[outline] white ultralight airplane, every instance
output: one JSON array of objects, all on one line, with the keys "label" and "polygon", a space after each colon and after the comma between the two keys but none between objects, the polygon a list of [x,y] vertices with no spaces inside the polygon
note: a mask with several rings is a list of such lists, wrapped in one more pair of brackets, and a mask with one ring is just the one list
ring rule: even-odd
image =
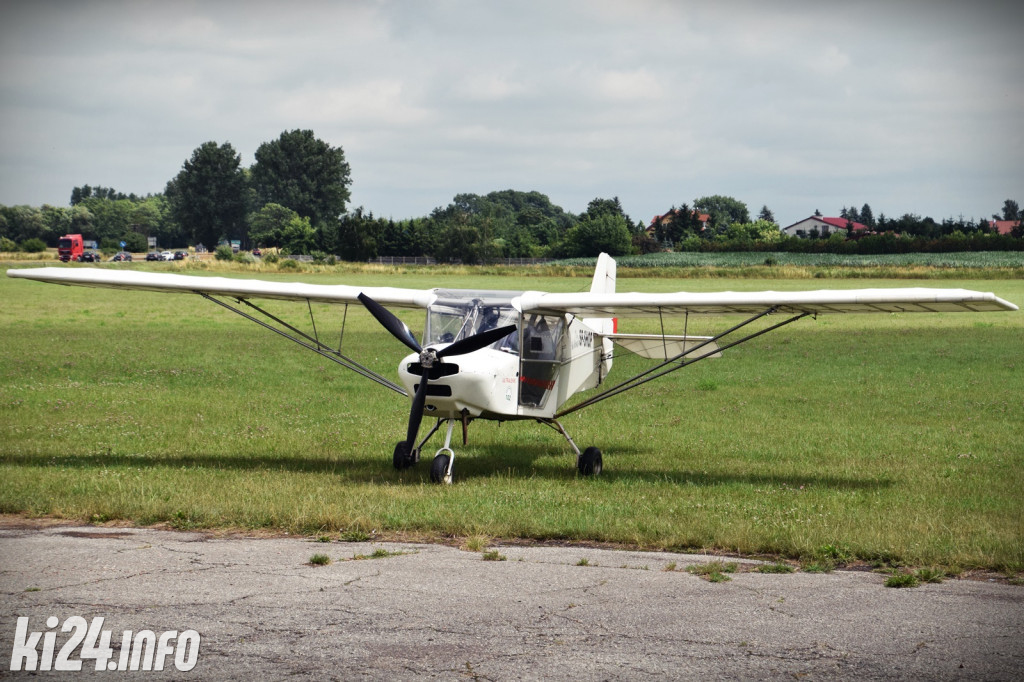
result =
[{"label": "white ultralight airplane", "polygon": [[[365,287],[253,280],[73,267],[55,267],[9,270],[8,276],[67,285],[197,294],[412,400],[406,437],[394,447],[394,468],[405,469],[419,461],[422,447],[444,425],[448,426],[443,445],[432,460],[431,481],[451,483],[454,457],[451,441],[454,424],[461,423],[464,445],[471,420],[535,420],[560,432],[575,453],[580,475],[599,475],[603,465],[601,452],[596,446],[580,450],[558,420],[563,416],[651,381],[807,316],[835,313],[953,312],[1017,310],[1017,306],[988,293],[959,289],[907,288],[779,292],[651,293],[616,293],[616,262],[606,254],[599,256],[589,292],[570,293]],[[312,336],[254,303],[261,298],[305,302],[312,318],[312,303],[361,304],[395,337],[414,352],[400,361],[398,385],[361,364],[319,339],[314,320]],[[654,362],[651,368],[566,408],[567,401],[579,392],[602,385],[612,367],[614,343]],[[617,333],[617,318],[638,316],[662,318],[682,318],[684,335]],[[687,336],[690,315],[745,315],[712,336]],[[426,309],[427,320],[421,341],[387,307]],[[422,416],[437,418],[432,430],[417,443]],[[748,326],[770,315],[784,318],[754,327]],[[339,338],[344,339],[344,320]]]}]

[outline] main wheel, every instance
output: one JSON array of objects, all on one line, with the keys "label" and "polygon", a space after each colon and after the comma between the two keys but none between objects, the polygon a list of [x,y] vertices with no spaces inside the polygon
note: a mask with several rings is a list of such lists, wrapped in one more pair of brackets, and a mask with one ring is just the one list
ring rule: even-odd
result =
[{"label": "main wheel", "polygon": [[586,476],[596,476],[600,474],[602,470],[602,455],[600,450],[596,447],[591,446],[585,449],[581,455],[578,462],[578,470],[581,475]]},{"label": "main wheel", "polygon": [[413,455],[409,450],[406,441],[399,441],[395,447],[393,457],[393,464],[395,469],[400,470],[406,469],[413,465],[414,461]]},{"label": "main wheel", "polygon": [[430,478],[432,482],[437,483],[446,482],[446,477],[450,461],[450,456],[445,454],[437,454],[433,460],[431,467]]}]

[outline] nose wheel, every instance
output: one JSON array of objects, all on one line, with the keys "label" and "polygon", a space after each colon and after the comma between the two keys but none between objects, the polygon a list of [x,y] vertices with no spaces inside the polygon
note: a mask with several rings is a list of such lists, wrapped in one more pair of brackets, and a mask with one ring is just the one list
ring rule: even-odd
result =
[{"label": "nose wheel", "polygon": [[452,482],[452,471],[454,459],[454,452],[450,447],[450,443],[455,422],[455,419],[449,419],[446,432],[444,446],[438,450],[432,462],[430,474],[430,480],[434,483],[442,483],[450,485]]},{"label": "nose wheel", "polygon": [[430,478],[433,483],[439,483],[452,484],[452,474],[451,472],[453,460],[453,454],[451,450],[446,451],[451,454],[445,454],[443,448],[435,457],[432,463],[430,474]]}]

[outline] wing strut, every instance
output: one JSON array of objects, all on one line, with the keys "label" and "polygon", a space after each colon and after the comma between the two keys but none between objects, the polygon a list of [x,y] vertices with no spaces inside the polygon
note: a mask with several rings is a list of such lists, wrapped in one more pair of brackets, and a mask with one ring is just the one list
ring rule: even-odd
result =
[{"label": "wing strut", "polygon": [[[706,353],[697,357],[688,357],[707,345],[712,344],[759,319],[776,311],[774,307],[752,317],[716,335],[689,349],[684,348],[683,352],[656,365],[582,402],[562,410],[555,414],[556,419],[642,385],[648,382],[698,362],[719,352],[738,345],[803,318],[811,314],[805,312],[793,316],[779,323],[749,334],[735,341],[711,349]],[[670,365],[667,369],[662,369]]]},{"label": "wing strut", "polygon": [[404,396],[408,396],[405,390],[400,386],[341,353],[340,348],[336,350],[326,345],[277,317],[245,299],[235,299],[240,303],[244,304],[284,328],[284,330],[257,318],[232,305],[201,291],[195,291],[201,296],[263,327],[356,373]]}]

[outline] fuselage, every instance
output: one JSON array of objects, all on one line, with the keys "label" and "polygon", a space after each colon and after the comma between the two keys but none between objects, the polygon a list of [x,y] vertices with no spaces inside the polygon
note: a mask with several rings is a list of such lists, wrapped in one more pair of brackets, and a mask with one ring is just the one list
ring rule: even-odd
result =
[{"label": "fuselage", "polygon": [[[610,343],[583,321],[572,316],[559,316],[522,314],[517,303],[520,292],[447,290],[438,292],[438,298],[429,306],[422,346],[439,351],[456,341],[499,326],[514,325],[517,330],[487,348],[447,359],[431,369],[424,414],[441,418],[467,417],[502,420],[552,417],[560,406],[575,393],[598,385],[611,367]],[[411,395],[415,392],[424,371],[418,353],[405,356],[398,368],[400,381]]]}]

